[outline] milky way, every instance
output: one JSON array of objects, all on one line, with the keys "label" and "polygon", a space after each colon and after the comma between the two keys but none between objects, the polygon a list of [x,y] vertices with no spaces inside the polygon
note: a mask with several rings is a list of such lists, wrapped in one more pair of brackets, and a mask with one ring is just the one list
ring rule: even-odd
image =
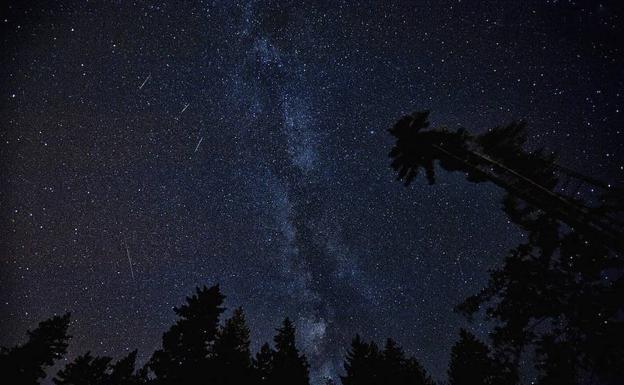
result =
[{"label": "milky way", "polygon": [[453,306],[485,285],[488,270],[524,237],[499,210],[502,193],[493,186],[468,184],[460,175],[440,175],[440,183],[428,187],[423,180],[407,189],[394,179],[387,155],[393,141],[386,131],[400,116],[418,109],[431,109],[434,125],[464,126],[476,133],[517,118],[528,121],[531,145],[560,153],[560,163],[613,183],[623,183],[622,114],[623,54],[617,38],[623,32],[621,15],[611,3],[440,1],[400,2],[296,2],[88,3],[70,1],[42,6],[9,5],[2,8],[1,188],[0,247],[2,258],[0,303],[3,345],[19,342],[27,329],[54,313],[72,312],[70,356],[87,351],[118,356],[137,347],[143,361],[160,343],[160,336],[174,320],[173,308],[198,285],[221,284],[229,310],[242,305],[252,331],[253,348],[271,339],[281,320],[288,315],[298,327],[298,343],[311,362],[313,380],[338,376],[349,341],[357,332],[367,339],[395,338],[438,379],[444,379],[449,351],[463,325],[484,338],[490,326],[478,320],[471,324],[453,312]]}]

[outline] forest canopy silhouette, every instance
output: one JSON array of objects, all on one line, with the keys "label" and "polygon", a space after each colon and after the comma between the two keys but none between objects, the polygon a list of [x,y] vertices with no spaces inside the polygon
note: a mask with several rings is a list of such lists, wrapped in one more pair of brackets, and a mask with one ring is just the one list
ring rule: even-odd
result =
[{"label": "forest canopy silhouette", "polygon": [[[473,135],[462,129],[430,128],[428,111],[420,111],[400,119],[389,131],[397,140],[389,154],[399,180],[410,186],[422,168],[430,185],[436,182],[436,165],[447,172],[462,172],[471,183],[491,182],[506,191],[501,207],[512,222],[527,233],[526,241],[508,252],[500,268],[491,271],[487,286],[456,306],[456,310],[469,318],[486,317],[494,326],[488,341],[482,341],[466,329],[444,331],[459,337],[451,350],[447,384],[519,384],[525,371],[538,373],[538,384],[619,384],[624,378],[624,267],[621,257],[624,246],[621,190],[558,165],[555,156],[542,150],[527,151],[525,123],[515,123],[494,128],[480,135]],[[265,342],[255,354],[250,347],[250,332],[242,309],[238,308],[225,320],[224,293],[216,286],[199,288],[174,310],[178,320],[162,335],[162,345],[143,366],[138,367],[136,350],[117,360],[87,352],[75,358],[53,375],[54,384],[122,384],[247,384],[304,385],[310,383],[308,361],[297,346],[295,324],[286,317],[278,328],[271,344]],[[436,383],[416,358],[408,356],[392,338],[381,344],[355,335],[344,359],[344,369],[339,381],[344,385],[428,385]],[[69,342],[70,313],[45,320],[28,333],[25,343],[0,350],[0,370],[5,384],[38,384],[66,353]],[[587,201],[569,190],[570,179],[604,191],[597,201]]]},{"label": "forest canopy silhouette", "polygon": [[[494,128],[476,137],[463,129],[452,131],[445,128],[429,129],[429,111],[420,111],[400,119],[389,131],[397,140],[390,153],[393,169],[398,172],[398,179],[410,185],[422,167],[430,184],[435,183],[435,163],[445,170],[465,173],[468,181],[477,183],[489,181],[504,189],[503,209],[511,221],[528,234],[527,241],[511,250],[504,259],[502,267],[491,272],[487,286],[457,306],[457,310],[470,317],[481,311],[496,325],[491,334],[491,341],[498,363],[504,373],[504,383],[517,383],[519,367],[524,355],[533,356],[540,384],[620,383],[624,377],[624,315],[623,311],[624,283],[622,256],[624,236],[621,214],[624,195],[621,190],[558,165],[555,156],[542,150],[528,151],[525,145],[527,138],[524,122]],[[576,192],[583,183],[603,192],[596,202],[586,202]]]}]

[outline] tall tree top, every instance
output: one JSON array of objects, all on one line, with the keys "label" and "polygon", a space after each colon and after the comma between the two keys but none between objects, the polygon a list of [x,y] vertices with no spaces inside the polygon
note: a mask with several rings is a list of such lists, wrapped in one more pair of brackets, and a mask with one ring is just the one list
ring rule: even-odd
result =
[{"label": "tall tree top", "polygon": [[174,308],[175,313],[180,317],[191,320],[194,319],[204,319],[214,321],[218,321],[219,316],[225,311],[225,308],[221,307],[225,298],[221,293],[218,284],[208,288],[205,286],[196,288],[196,294],[186,298],[186,303],[179,307]]},{"label": "tall tree top", "polygon": [[274,339],[276,349],[281,352],[285,352],[296,351],[295,338],[295,329],[294,325],[289,318],[285,318],[280,328],[276,329],[277,333]]}]

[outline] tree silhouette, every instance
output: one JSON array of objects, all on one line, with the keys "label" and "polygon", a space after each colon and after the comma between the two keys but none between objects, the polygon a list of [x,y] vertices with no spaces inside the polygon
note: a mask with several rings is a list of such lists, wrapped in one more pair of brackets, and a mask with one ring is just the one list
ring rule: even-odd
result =
[{"label": "tree silhouette", "polygon": [[[529,152],[523,148],[526,140],[524,124],[514,124],[496,128],[478,136],[469,135],[464,129],[453,133],[445,129],[422,130],[429,127],[428,112],[420,112],[401,118],[389,132],[398,139],[391,152],[392,166],[408,185],[423,167],[430,183],[434,182],[434,165],[436,161],[445,171],[463,171],[471,182],[491,181],[507,191],[502,207],[511,220],[528,233],[528,241],[510,252],[501,268],[492,272],[487,287],[458,306],[458,310],[469,316],[484,308],[486,316],[498,322],[491,336],[497,359],[507,372],[507,383],[513,383],[522,352],[529,347],[536,348],[538,369],[545,384],[560,380],[567,367],[574,367],[578,375],[572,375],[577,379],[587,375],[596,377],[605,383],[616,383],[624,374],[624,321],[623,317],[624,279],[624,265],[621,257],[624,250],[624,233],[618,216],[624,200],[620,189],[612,188],[556,164],[555,157],[542,151]],[[596,206],[564,194],[565,186],[560,180],[574,178],[598,188],[608,188]]]},{"label": "tree silhouette", "polygon": [[497,369],[497,364],[491,356],[490,350],[488,346],[479,340],[472,334],[464,329],[460,329],[460,338],[452,348],[448,372],[448,385],[464,385],[481,384],[485,385],[496,384],[504,384],[508,379],[504,378],[504,373],[500,373]]},{"label": "tree silhouette", "polygon": [[241,308],[237,308],[230,319],[226,320],[225,324],[220,330],[214,344],[213,355],[215,363],[215,371],[216,375],[212,383],[217,384],[248,384],[253,380],[249,337],[250,333],[245,321],[244,314]]},{"label": "tree silhouette", "polygon": [[414,357],[406,358],[402,349],[398,346],[394,340],[388,338],[382,353],[382,375],[383,383],[388,383],[400,385],[434,385],[433,381],[427,374],[425,370],[419,362]]},{"label": "tree silhouette", "polygon": [[[186,304],[174,309],[179,318],[175,324],[163,334],[163,347],[155,352],[145,367],[136,370],[137,350],[115,362],[108,356],[95,356],[88,352],[75,358],[61,369],[52,380],[55,385],[134,385],[203,384],[226,385],[232,384],[309,385],[309,366],[305,355],[301,354],[296,345],[294,324],[286,317],[274,338],[274,348],[265,342],[252,360],[250,349],[250,334],[242,308],[233,310],[232,316],[220,325],[219,319],[224,310],[222,306],[224,298],[217,285],[209,288],[196,288],[195,294],[186,298]],[[434,385],[432,380],[417,360],[406,356],[401,348],[389,338],[381,351],[374,342],[365,343],[356,335],[345,361],[346,376],[341,377],[343,385],[380,384],[411,385]],[[8,379],[17,384],[38,384],[38,380],[46,376],[44,369],[65,353],[68,337],[66,332],[70,317],[66,314],[40,323],[37,329],[29,333],[29,342],[11,349],[3,349],[1,357],[3,379]],[[327,379],[327,384],[334,384],[333,380]]]},{"label": "tree silhouette", "polygon": [[269,384],[270,379],[273,372],[273,357],[275,352],[268,343],[264,343],[261,347],[257,353],[253,362],[253,366],[255,373],[256,377],[256,381],[260,384]]},{"label": "tree silhouette", "polygon": [[274,337],[275,349],[272,360],[272,371],[269,377],[269,383],[276,385],[309,385],[309,366],[305,356],[299,353],[295,343],[295,328],[292,322],[287,318],[283,322],[282,327],[278,328],[276,336]]},{"label": "tree silhouette", "polygon": [[134,350],[125,357],[121,359],[111,366],[111,384],[131,385],[147,383],[147,368],[142,368],[137,371],[135,369],[137,353],[137,350]]},{"label": "tree silhouette", "polygon": [[76,385],[81,384],[100,385],[104,385],[109,383],[107,370],[108,371],[111,357],[92,357],[89,351],[85,354],[77,357],[74,361],[67,364],[63,370],[61,370],[53,380],[56,385]]},{"label": "tree silhouette", "polygon": [[542,213],[519,221],[530,234],[528,242],[512,250],[501,268],[492,272],[487,287],[461,304],[457,309],[469,315],[473,314],[484,305],[487,316],[500,322],[492,334],[493,342],[498,351],[497,356],[509,367],[517,366],[522,351],[532,345],[537,349],[538,366],[545,382],[550,378],[560,378],[561,373],[571,373],[567,368],[575,368],[577,380],[586,375],[594,375],[606,384],[617,383],[624,373],[624,321],[621,316],[623,309],[624,288],[622,259],[602,244],[578,231],[563,232],[547,214]]},{"label": "tree silhouette", "polygon": [[385,384],[408,385],[433,385],[434,383],[420,363],[414,357],[407,358],[401,348],[392,339],[388,339],[382,352],[374,342],[367,343],[361,340],[360,336],[356,335],[352,342],[351,348],[346,357],[344,367],[346,374],[340,378],[343,385],[381,385]]},{"label": "tree silhouette", "polygon": [[593,178],[583,176],[555,163],[556,157],[540,150],[530,152],[523,148],[527,139],[525,123],[515,123],[492,129],[481,135],[473,136],[463,129],[452,132],[444,128],[423,130],[429,128],[428,111],[421,111],[401,118],[388,132],[396,138],[396,142],[388,155],[393,159],[390,166],[398,172],[398,179],[409,185],[423,167],[430,185],[435,182],[435,162],[448,171],[460,171],[466,174],[468,181],[479,182],[489,181],[503,188],[510,194],[547,213],[552,217],[582,231],[617,251],[624,252],[623,223],[609,215],[605,215],[605,208],[612,206],[615,199],[615,207],[621,208],[624,194],[621,189],[611,188],[604,184],[598,183],[596,187],[607,187],[607,193],[602,195],[602,207],[592,208],[587,207],[574,197],[564,195],[554,190],[559,182],[558,173],[568,178],[581,178],[584,182],[596,184]]},{"label": "tree silhouette", "polygon": [[369,343],[364,342],[358,334],[351,343],[351,348],[347,353],[344,365],[345,375],[340,377],[343,385],[372,385],[381,382],[381,361],[379,349],[373,342]]},{"label": "tree silhouette", "polygon": [[70,313],[60,316],[55,316],[39,323],[36,329],[27,332],[28,336],[28,342],[11,348],[0,348],[0,372],[7,383],[28,385],[33,384],[38,384],[39,380],[45,377],[45,370],[65,355],[70,337],[67,333],[70,320]]},{"label": "tree silhouette", "polygon": [[108,357],[94,357],[89,352],[76,358],[73,362],[68,363],[57,375],[53,380],[56,385],[134,385],[145,384],[147,380],[145,372],[135,373],[136,350],[114,364],[111,364],[112,358]]},{"label": "tree silhouette", "polygon": [[214,375],[214,366],[211,360],[212,348],[219,329],[219,317],[225,310],[222,306],[224,298],[217,285],[209,288],[204,287],[201,289],[196,287],[196,293],[192,296],[186,298],[186,304],[173,309],[180,319],[162,336],[162,348],[154,353],[149,363],[149,367],[155,374],[157,384],[196,384],[203,383],[210,375]]}]

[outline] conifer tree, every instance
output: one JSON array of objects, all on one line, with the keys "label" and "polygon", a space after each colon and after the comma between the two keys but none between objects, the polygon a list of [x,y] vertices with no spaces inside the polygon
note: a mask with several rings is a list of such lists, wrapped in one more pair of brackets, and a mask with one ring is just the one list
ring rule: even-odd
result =
[{"label": "conifer tree", "polygon": [[400,346],[392,339],[388,339],[381,356],[382,360],[381,373],[381,380],[380,385],[386,383],[400,385],[433,385],[433,382],[419,362],[414,357],[406,358],[404,353]]},{"label": "conifer tree", "polygon": [[[529,151],[524,148],[527,138],[524,124],[514,123],[474,136],[462,129],[452,132],[443,128],[429,129],[428,112],[418,112],[400,119],[389,131],[397,140],[390,154],[393,167],[407,185],[413,181],[420,169],[424,169],[429,184],[435,182],[435,164],[448,171],[462,171],[470,182],[491,182],[504,189],[503,209],[512,221],[528,234],[527,241],[510,251],[501,267],[491,272],[487,287],[464,301],[457,309],[470,317],[481,310],[499,325],[491,333],[493,347],[505,384],[518,382],[518,368],[523,352],[536,353],[537,365],[543,379],[558,378],[571,367],[578,371],[577,379],[588,376],[607,384],[618,384],[624,376],[624,307],[621,300],[624,296],[624,230],[621,218],[624,189],[611,186],[558,165],[555,156],[544,151]],[[604,192],[595,202],[587,202],[565,187],[574,179]]]},{"label": "conifer tree", "polygon": [[264,343],[261,347],[257,353],[253,362],[253,366],[256,378],[256,382],[259,384],[269,384],[270,378],[273,371],[273,357],[275,352],[268,343]]},{"label": "conifer tree", "polygon": [[213,356],[216,375],[214,384],[246,384],[252,381],[252,372],[250,346],[250,333],[248,327],[246,326],[244,314],[241,308],[237,308],[230,319],[226,320],[225,325],[220,329],[214,345]]},{"label": "conifer tree", "polygon": [[382,352],[374,342],[367,343],[362,341],[359,335],[355,336],[346,358],[344,366],[346,375],[341,377],[342,385],[382,385],[386,384],[403,385],[433,385],[434,383],[420,363],[413,357],[406,357],[400,346],[393,339],[388,339]]},{"label": "conifer tree", "polygon": [[351,348],[347,353],[344,365],[346,375],[340,377],[343,385],[373,385],[380,381],[379,377],[381,368],[381,363],[379,350],[376,344],[372,342],[368,343],[364,342],[358,334],[352,341]]},{"label": "conifer tree", "polygon": [[79,385],[83,384],[96,385],[109,385],[108,372],[111,357],[94,357],[88,352],[83,355],[77,357],[74,361],[67,364],[64,369],[60,370],[57,375],[53,380],[56,385]]},{"label": "conifer tree", "polygon": [[381,355],[381,375],[384,381],[395,384],[404,384],[406,381],[406,374],[405,365],[406,361],[404,353],[400,346],[392,339],[388,338]]},{"label": "conifer tree", "polygon": [[489,347],[479,340],[472,334],[464,329],[460,329],[460,338],[452,348],[448,372],[448,381],[449,385],[494,384],[495,365],[490,356],[490,351]]},{"label": "conifer tree", "polygon": [[69,363],[61,370],[57,374],[53,380],[56,385],[137,385],[146,383],[146,378],[144,372],[135,373],[135,364],[137,351],[136,350],[112,365],[112,358],[93,356],[88,351],[86,354],[79,356],[73,361]]},{"label": "conifer tree", "polygon": [[0,348],[0,372],[7,383],[21,384],[25,385],[38,384],[46,375],[45,370],[65,355],[70,337],[67,333],[70,320],[70,313],[60,316],[55,316],[38,324],[37,328],[32,331],[28,331],[28,342],[11,348]]},{"label": "conifer tree", "polygon": [[305,355],[301,354],[296,346],[295,339],[295,328],[292,322],[286,317],[281,328],[277,329],[277,334],[274,339],[275,347],[272,364],[273,368],[269,383],[276,385],[309,385],[309,366]]},{"label": "conifer tree", "polygon": [[214,369],[210,357],[213,345],[218,332],[219,320],[220,316],[225,310],[222,306],[224,298],[217,285],[209,288],[204,287],[201,289],[197,287],[195,295],[186,298],[186,304],[173,309],[180,319],[163,335],[162,348],[154,353],[149,364],[150,369],[154,372],[157,384],[183,384],[187,385],[204,383]]},{"label": "conifer tree", "polygon": [[147,383],[147,375],[146,368],[142,368],[137,371],[135,369],[136,364],[137,350],[134,350],[125,357],[110,366],[111,370],[110,376],[111,384],[128,385],[135,385]]}]

